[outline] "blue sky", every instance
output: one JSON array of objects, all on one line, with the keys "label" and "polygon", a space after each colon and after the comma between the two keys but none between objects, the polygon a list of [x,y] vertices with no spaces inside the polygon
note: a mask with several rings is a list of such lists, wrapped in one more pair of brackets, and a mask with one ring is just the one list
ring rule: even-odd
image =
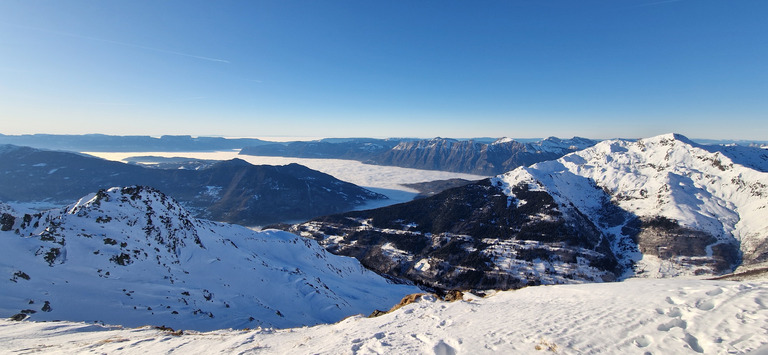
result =
[{"label": "blue sky", "polygon": [[172,134],[232,136],[511,137],[581,136],[593,138],[642,137],[675,131],[693,138],[768,139],[768,0],[472,1],[211,1],[169,0],[158,1],[0,0],[0,134],[87,133],[159,135]]}]

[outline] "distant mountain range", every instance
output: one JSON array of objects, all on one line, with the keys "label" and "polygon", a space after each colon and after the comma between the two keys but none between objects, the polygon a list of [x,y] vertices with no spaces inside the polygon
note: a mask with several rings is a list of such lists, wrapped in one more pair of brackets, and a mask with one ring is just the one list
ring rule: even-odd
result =
[{"label": "distant mountain range", "polygon": [[39,321],[64,320],[118,324],[129,327],[151,325],[204,331],[224,328],[293,327],[336,322],[345,317],[391,307],[405,295],[419,291],[417,287],[393,283],[365,269],[355,259],[331,255],[313,241],[276,230],[258,232],[242,227],[196,219],[175,200],[152,188],[133,186],[97,191],[65,207],[35,214],[22,214],[0,203],[0,317],[18,320],[29,318]]},{"label": "distant mountain range", "polygon": [[366,266],[381,273],[440,288],[481,289],[514,288],[535,284],[619,280],[628,277],[665,277],[691,275],[717,275],[729,272],[736,267],[768,262],[768,150],[747,147],[699,145],[676,133],[635,141],[609,140],[554,160],[519,168],[493,178],[447,190],[431,197],[369,211],[359,211],[325,217],[284,228],[317,241],[331,252],[356,257]]},{"label": "distant mountain range", "polygon": [[258,139],[244,138],[200,137],[182,136],[172,136],[166,135],[158,138],[149,136],[118,136],[97,134],[77,135],[62,135],[44,134],[22,135],[6,135],[0,134],[0,144],[9,144],[21,146],[28,146],[43,149],[62,150],[82,152],[86,151],[99,152],[118,152],[122,151],[135,152],[170,151],[200,151],[240,149],[246,146],[253,146],[270,143]]},{"label": "distant mountain range", "polygon": [[491,175],[500,174],[520,166],[526,166],[534,163],[558,158],[566,154],[594,145],[597,141],[582,138],[562,139],[552,137],[541,141],[525,143],[505,138],[489,143],[470,140],[460,140],[440,138],[425,140],[408,139],[404,140],[389,139],[381,140],[364,138],[343,140],[303,142],[293,142],[285,144],[275,143],[243,148],[240,153],[244,155],[347,159],[357,160],[365,163],[410,168],[447,171],[481,175]]},{"label": "distant mountain range", "polygon": [[198,170],[176,169],[156,169],[110,161],[74,153],[51,151],[2,144],[0,148],[0,201],[14,201],[23,202],[44,201],[62,205],[90,192],[115,186],[145,185],[160,189],[178,200],[198,216],[204,218],[246,225],[260,225],[285,221],[303,220],[317,216],[348,211],[370,200],[387,199],[385,196],[339,180],[329,175],[295,164],[283,166],[256,166],[238,159],[213,163]]}]

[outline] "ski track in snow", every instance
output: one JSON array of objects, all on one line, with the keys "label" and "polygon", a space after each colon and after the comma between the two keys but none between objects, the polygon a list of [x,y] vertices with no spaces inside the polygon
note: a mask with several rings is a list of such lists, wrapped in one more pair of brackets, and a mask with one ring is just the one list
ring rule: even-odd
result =
[{"label": "ski track in snow", "polygon": [[186,354],[220,353],[341,354],[444,354],[523,353],[594,354],[600,353],[655,354],[683,354],[766,353],[768,349],[768,282],[741,282],[696,280],[631,280],[620,283],[544,286],[531,287],[515,291],[499,292],[483,299],[465,294],[465,301],[446,303],[427,296],[392,313],[375,318],[352,317],[335,324],[291,329],[221,330],[209,332],[188,332],[180,336],[148,327],[130,329],[68,322],[22,322],[0,321],[0,340],[4,351],[16,353],[116,353],[134,354],[179,352]]}]

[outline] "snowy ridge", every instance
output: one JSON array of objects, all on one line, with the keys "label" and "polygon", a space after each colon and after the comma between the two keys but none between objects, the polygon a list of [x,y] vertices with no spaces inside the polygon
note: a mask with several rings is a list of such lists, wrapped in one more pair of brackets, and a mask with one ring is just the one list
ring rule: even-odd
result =
[{"label": "snowy ridge", "polygon": [[331,255],[313,241],[276,230],[257,232],[241,227],[195,219],[174,200],[153,189],[142,186],[106,189],[87,196],[70,206],[33,215],[15,215],[11,209],[2,208],[0,240],[0,274],[5,275],[0,281],[0,316],[44,320],[60,319],[136,326],[150,324],[197,330],[254,327],[291,327],[337,321],[347,316],[390,307],[406,294],[419,291],[416,287],[392,284],[383,278],[365,269],[355,259]]},{"label": "snowy ridge", "polygon": [[531,152],[564,154],[564,152],[575,151],[587,148],[595,144],[595,141],[589,139],[578,137],[574,137],[570,139],[562,139],[555,137],[550,137],[541,141],[532,143],[525,143],[526,150]]},{"label": "snowy ridge", "polygon": [[[633,142],[622,140],[603,141],[594,146],[565,156],[555,161],[542,162],[526,168],[519,168],[496,178],[513,201],[514,197],[510,189],[521,184],[550,193],[563,206],[574,206],[579,212],[589,216],[608,235],[614,235],[614,252],[627,263],[637,261],[636,270],[644,271],[646,276],[669,276],[699,273],[718,273],[715,266],[699,267],[704,260],[718,255],[727,261],[729,252],[722,249],[735,248],[740,253],[744,264],[763,261],[768,257],[768,220],[764,217],[768,209],[768,173],[752,168],[765,165],[760,157],[761,152],[751,153],[740,150],[737,161],[749,162],[748,166],[736,163],[721,149],[706,149],[677,134],[667,134]],[[653,228],[644,228],[637,234],[630,231],[637,228],[637,217],[655,227],[668,225],[667,220],[682,227],[688,237],[698,237],[706,250],[685,260],[666,257],[644,249],[643,238],[653,239],[645,233]],[[630,244],[632,238],[639,238],[640,249],[645,255],[641,258],[637,251],[621,247]],[[626,213],[608,212],[606,201],[622,209]],[[668,232],[659,232],[655,237]]]}]

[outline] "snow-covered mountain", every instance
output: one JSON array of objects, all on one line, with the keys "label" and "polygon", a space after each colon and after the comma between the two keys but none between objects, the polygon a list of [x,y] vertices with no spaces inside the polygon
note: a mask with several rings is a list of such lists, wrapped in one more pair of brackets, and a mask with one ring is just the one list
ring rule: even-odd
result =
[{"label": "snow-covered mountain", "polygon": [[519,168],[491,179],[448,190],[429,198],[375,210],[355,212],[321,218],[290,227],[291,231],[317,240],[332,252],[356,257],[365,265],[380,272],[443,288],[512,288],[541,283],[565,283],[621,279],[634,276],[655,277],[722,274],[738,267],[768,260],[768,156],[765,150],[747,147],[700,146],[680,135],[668,134],[636,141],[610,140],[554,160]]},{"label": "snow-covered mountain", "polygon": [[195,219],[174,200],[154,189],[143,187],[126,187],[106,189],[87,196],[64,208],[31,215],[18,213],[6,205],[0,207],[0,317],[97,322],[135,326],[149,324],[188,329],[207,330],[232,327],[239,328],[263,326],[283,328],[337,321],[347,316],[390,307],[407,294],[419,291],[416,287],[393,283],[365,269],[354,259],[329,254],[314,242],[282,231],[270,230],[258,232],[242,227]]},{"label": "snow-covered mountain", "polygon": [[[609,140],[557,160],[514,170],[495,179],[502,184],[511,201],[516,200],[512,187],[525,185],[532,190],[547,191],[559,205],[571,206],[580,213],[588,215],[605,234],[614,237],[614,251],[622,258],[636,258],[635,275],[663,276],[721,273],[741,264],[750,264],[768,260],[768,173],[768,154],[764,150],[735,146],[701,146],[678,134],[667,134],[637,141]],[[636,243],[643,256],[626,254],[617,245]],[[627,213],[622,216],[615,213],[606,213],[605,199]]]}]

